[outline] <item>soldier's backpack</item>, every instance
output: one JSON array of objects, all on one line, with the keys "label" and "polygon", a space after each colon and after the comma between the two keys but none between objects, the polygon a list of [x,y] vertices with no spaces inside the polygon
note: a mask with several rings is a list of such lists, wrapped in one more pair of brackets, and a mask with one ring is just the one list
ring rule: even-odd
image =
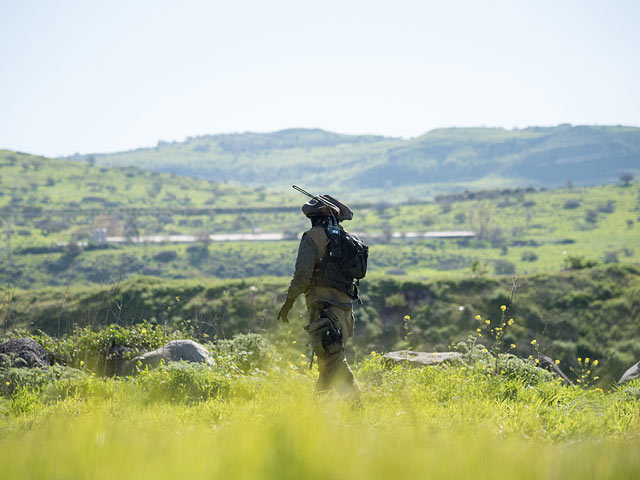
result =
[{"label": "soldier's backpack", "polygon": [[359,280],[365,277],[367,269],[368,255],[368,246],[355,235],[347,232],[336,225],[328,224],[325,230],[329,242],[321,263],[314,273],[313,284],[335,288],[344,292],[354,299],[359,299],[358,292]]}]

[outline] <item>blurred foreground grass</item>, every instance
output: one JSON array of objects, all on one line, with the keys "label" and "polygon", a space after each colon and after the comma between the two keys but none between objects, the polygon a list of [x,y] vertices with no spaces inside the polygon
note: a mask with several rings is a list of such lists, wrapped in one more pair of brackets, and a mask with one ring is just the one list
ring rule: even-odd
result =
[{"label": "blurred foreground grass", "polygon": [[316,399],[312,393],[315,374],[304,367],[304,361],[282,361],[267,369],[241,373],[195,366],[164,367],[132,379],[103,379],[90,376],[67,379],[38,390],[18,389],[0,403],[0,477],[5,478],[65,479],[140,478],[329,479],[340,478],[504,478],[535,479],[637,478],[640,471],[640,389],[633,385],[608,391],[564,387],[554,381],[487,375],[485,368],[464,365],[429,368],[385,367],[380,357],[373,354],[355,367],[363,390],[364,408],[358,411],[334,396]]}]

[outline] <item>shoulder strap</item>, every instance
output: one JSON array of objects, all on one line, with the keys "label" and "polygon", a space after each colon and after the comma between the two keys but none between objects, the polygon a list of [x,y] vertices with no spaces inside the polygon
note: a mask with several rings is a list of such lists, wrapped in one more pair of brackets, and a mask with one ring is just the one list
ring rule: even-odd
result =
[{"label": "shoulder strap", "polygon": [[323,228],[319,226],[313,228],[306,232],[315,244],[317,251],[316,263],[319,263],[323,257],[327,248],[329,240]]}]

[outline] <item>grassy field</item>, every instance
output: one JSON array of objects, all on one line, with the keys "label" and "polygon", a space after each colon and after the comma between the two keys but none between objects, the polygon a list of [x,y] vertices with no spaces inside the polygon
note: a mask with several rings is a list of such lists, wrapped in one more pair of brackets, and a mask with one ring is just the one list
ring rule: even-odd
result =
[{"label": "grassy field", "polygon": [[[207,234],[258,231],[284,233],[294,238],[307,228],[308,221],[298,212],[301,196],[275,194],[264,190],[248,190],[214,183],[132,169],[111,169],[2,151],[0,175],[1,248],[0,283],[35,289],[48,285],[102,283],[140,273],[167,278],[239,278],[266,275],[290,276],[295,256],[296,241],[181,245],[124,245],[99,248],[90,244],[94,228],[105,228],[109,236],[189,234],[204,238]],[[627,187],[616,185],[551,190],[513,189],[460,193],[409,204],[376,203],[356,208],[355,219],[346,226],[352,231],[362,232],[372,246],[370,271],[374,274],[387,273],[421,279],[451,273],[464,276],[486,273],[517,274],[558,271],[576,258],[598,263],[637,263],[640,259],[639,240],[640,192],[634,183]],[[469,230],[477,233],[476,239],[425,240],[402,238],[406,232]],[[261,214],[249,210],[258,206],[277,209]],[[70,242],[90,242],[86,249],[73,245],[61,247]],[[245,208],[234,213],[211,209]]]},{"label": "grassy field", "polygon": [[534,379],[522,373],[495,373],[481,363],[429,368],[385,367],[379,356],[371,355],[354,368],[363,392],[364,408],[355,409],[334,396],[316,398],[312,395],[314,372],[307,371],[305,359],[273,358],[268,368],[237,373],[226,361],[211,369],[192,366],[170,365],[132,379],[113,380],[77,373],[74,379],[53,380],[43,386],[18,388],[0,400],[0,470],[4,478],[60,479],[163,478],[205,478],[326,479],[351,478],[374,479],[402,478],[635,479],[640,468],[640,408],[638,384],[608,391],[563,387],[556,381]]}]

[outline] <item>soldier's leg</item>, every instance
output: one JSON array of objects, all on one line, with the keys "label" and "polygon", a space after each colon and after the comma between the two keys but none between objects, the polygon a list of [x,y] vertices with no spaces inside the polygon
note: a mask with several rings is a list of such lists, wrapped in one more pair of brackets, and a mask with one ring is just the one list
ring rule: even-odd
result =
[{"label": "soldier's leg", "polygon": [[[331,387],[335,388],[341,395],[346,396],[355,401],[360,401],[360,389],[345,356],[343,347],[339,351],[327,357],[326,362],[326,374],[329,380]],[[325,310],[340,326],[342,332],[344,332],[343,339],[343,345],[347,336],[351,336],[353,332],[353,318],[351,309],[347,310],[332,306],[328,306]]]}]

